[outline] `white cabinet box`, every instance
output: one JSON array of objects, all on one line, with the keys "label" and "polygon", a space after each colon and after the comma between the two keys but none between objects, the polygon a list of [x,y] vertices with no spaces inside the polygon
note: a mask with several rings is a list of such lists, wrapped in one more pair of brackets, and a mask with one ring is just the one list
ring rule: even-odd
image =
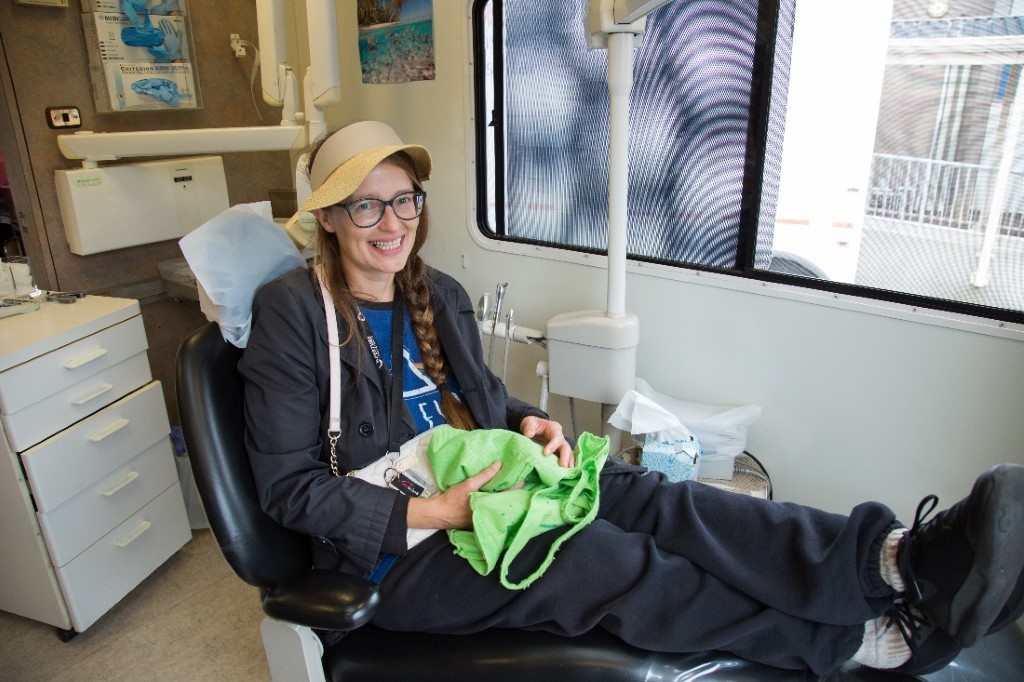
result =
[{"label": "white cabinet box", "polygon": [[0,537],[5,541],[0,553],[0,609],[71,631],[83,632],[192,537],[169,441],[169,425],[160,383],[152,380],[139,306],[135,300],[88,296],[70,305],[44,302],[38,311],[0,319]]}]

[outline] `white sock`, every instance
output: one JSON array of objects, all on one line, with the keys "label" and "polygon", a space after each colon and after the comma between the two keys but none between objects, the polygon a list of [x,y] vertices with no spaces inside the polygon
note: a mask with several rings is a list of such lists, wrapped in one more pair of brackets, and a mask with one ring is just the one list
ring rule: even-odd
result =
[{"label": "white sock", "polygon": [[884,615],[874,620],[866,622],[864,636],[861,647],[854,656],[852,660],[866,667],[877,669],[889,669],[898,667],[909,660],[912,653],[899,628],[889,625],[889,617]]},{"label": "white sock", "polygon": [[901,593],[906,590],[906,586],[900,573],[897,561],[897,553],[899,542],[907,531],[905,527],[890,532],[886,538],[880,551],[879,563],[882,580],[895,591]]}]

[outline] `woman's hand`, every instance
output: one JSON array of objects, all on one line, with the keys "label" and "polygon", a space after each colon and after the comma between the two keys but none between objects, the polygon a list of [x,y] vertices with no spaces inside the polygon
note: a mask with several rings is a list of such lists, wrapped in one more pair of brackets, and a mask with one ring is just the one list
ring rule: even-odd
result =
[{"label": "woman's hand", "polygon": [[413,498],[408,501],[407,525],[411,528],[446,529],[472,529],[472,513],[469,502],[469,494],[477,491],[497,474],[501,467],[500,461],[495,461],[481,472],[449,488],[439,496],[428,498]]},{"label": "woman's hand", "polygon": [[559,465],[565,468],[570,468],[574,466],[574,457],[572,449],[564,437],[561,424],[555,421],[534,416],[526,416],[520,424],[521,433],[544,446],[544,455],[557,454]]}]

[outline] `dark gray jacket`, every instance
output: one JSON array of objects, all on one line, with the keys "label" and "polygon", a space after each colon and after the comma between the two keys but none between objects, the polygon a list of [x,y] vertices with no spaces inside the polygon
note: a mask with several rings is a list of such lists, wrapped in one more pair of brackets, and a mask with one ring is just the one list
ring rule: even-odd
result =
[{"label": "dark gray jacket", "polygon": [[[309,270],[296,269],[265,285],[254,298],[252,332],[238,368],[246,380],[245,400],[246,442],[263,509],[280,524],[313,537],[314,566],[364,574],[373,567],[381,551],[404,553],[407,499],[393,491],[348,477],[331,475],[327,437],[329,367],[325,311],[319,288]],[[429,269],[431,296],[440,343],[460,388],[461,397],[480,427],[517,429],[523,417],[546,414],[508,395],[503,383],[485,366],[472,304],[463,287],[447,274]],[[338,468],[343,472],[363,467],[384,455],[389,444],[385,389],[367,351],[353,343],[341,347],[341,436],[337,445]],[[415,435],[415,423],[406,408],[403,421],[403,442]],[[349,334],[339,315],[339,332],[342,340]]]}]

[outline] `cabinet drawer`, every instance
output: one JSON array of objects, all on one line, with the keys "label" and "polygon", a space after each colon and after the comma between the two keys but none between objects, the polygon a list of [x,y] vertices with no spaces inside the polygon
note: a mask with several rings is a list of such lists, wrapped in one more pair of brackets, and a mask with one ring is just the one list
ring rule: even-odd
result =
[{"label": "cabinet drawer", "polygon": [[35,500],[37,511],[44,512],[52,511],[88,486],[103,478],[158,441],[168,442],[170,430],[160,382],[152,382],[144,387],[21,454],[22,462]]},{"label": "cabinet drawer", "polygon": [[14,367],[0,374],[0,413],[12,414],[49,396],[65,389],[146,350],[147,341],[141,316],[137,316]]},{"label": "cabinet drawer", "polygon": [[54,567],[64,566],[117,525],[139,510],[178,480],[169,439],[163,439],[129,462],[85,489],[53,511],[37,514]]},{"label": "cabinet drawer", "polygon": [[13,414],[3,414],[3,420],[8,437],[15,451],[22,451],[118,399],[150,381],[152,377],[146,353],[142,352],[132,357],[45,398]]},{"label": "cabinet drawer", "polygon": [[177,481],[153,501],[105,536],[65,566],[55,570],[70,613],[74,629],[81,632],[87,628],[186,543],[192,537],[179,485]]}]

